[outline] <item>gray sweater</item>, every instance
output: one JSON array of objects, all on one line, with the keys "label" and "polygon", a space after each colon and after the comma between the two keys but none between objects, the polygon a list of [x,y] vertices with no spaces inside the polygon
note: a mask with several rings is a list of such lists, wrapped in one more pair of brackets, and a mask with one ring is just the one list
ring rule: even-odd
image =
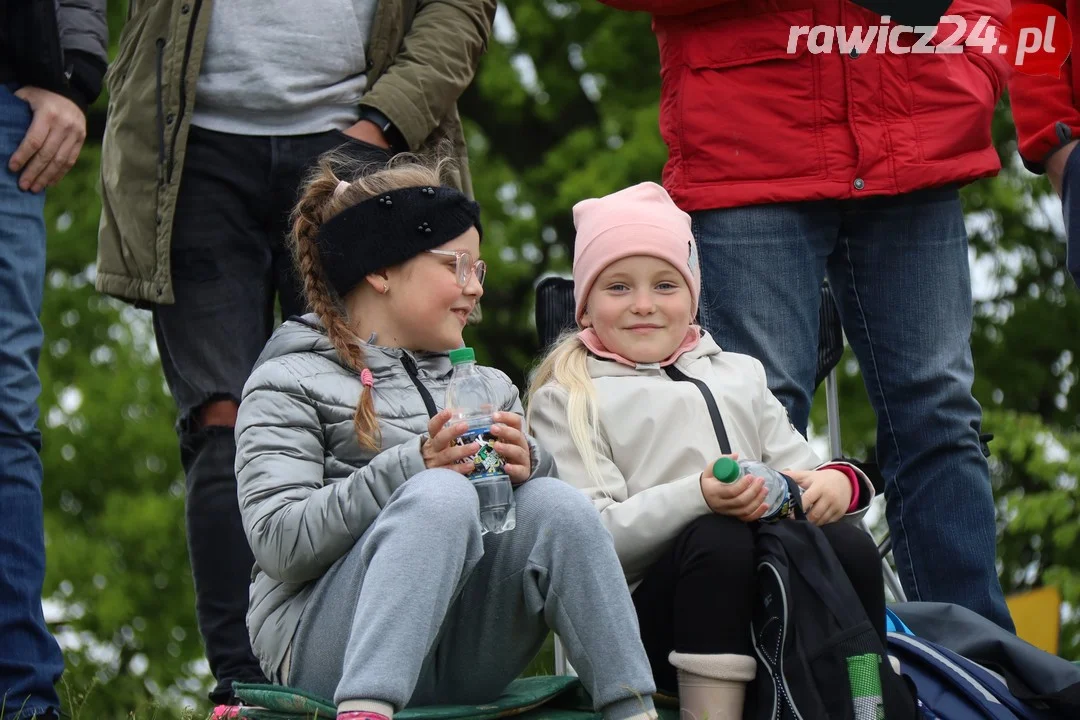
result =
[{"label": "gray sweater", "polygon": [[208,36],[197,86],[193,124],[210,130],[245,135],[298,135],[346,128],[358,118],[357,105],[366,88],[366,49],[377,0],[225,0],[213,3]]},{"label": "gray sweater", "polygon": [[[316,581],[356,543],[398,487],[426,468],[420,451],[428,420],[425,403],[405,366],[415,362],[418,381],[426,387],[437,407],[442,408],[451,369],[447,353],[418,353],[364,344],[365,359],[374,376],[373,398],[383,445],[378,453],[360,447],[355,435],[352,417],[362,389],[357,373],[345,367],[314,315],[307,314],[302,321],[288,320],[273,333],[246,384],[236,425],[238,494],[243,524],[256,561],[247,620],[254,650],[268,676],[275,678]],[[504,373],[487,367],[478,368],[502,410],[522,413],[519,391]],[[555,476],[554,461],[531,440],[533,477]]]}]

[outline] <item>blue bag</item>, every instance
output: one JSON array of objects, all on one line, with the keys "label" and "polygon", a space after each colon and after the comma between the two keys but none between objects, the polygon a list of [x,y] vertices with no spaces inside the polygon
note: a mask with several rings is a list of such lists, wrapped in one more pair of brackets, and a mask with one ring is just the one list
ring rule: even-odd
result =
[{"label": "blue bag", "polygon": [[912,635],[948,650],[1006,686],[1008,698],[1023,702],[1022,708],[1044,711],[1043,717],[1080,719],[1080,667],[1064,659],[1035,647],[974,612],[954,604],[931,602],[893,603],[889,608]]},{"label": "blue bag", "polygon": [[888,649],[890,654],[899,660],[902,673],[915,684],[921,711],[930,720],[1065,720],[1063,715],[1027,705],[1012,694],[1003,680],[979,665],[941,646],[921,638],[901,632],[890,632],[888,636]]}]

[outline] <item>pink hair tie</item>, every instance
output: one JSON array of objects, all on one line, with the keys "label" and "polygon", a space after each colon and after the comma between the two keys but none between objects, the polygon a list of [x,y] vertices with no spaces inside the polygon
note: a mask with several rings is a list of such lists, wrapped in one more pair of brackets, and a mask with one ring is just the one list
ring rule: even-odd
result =
[{"label": "pink hair tie", "polygon": [[374,381],[373,375],[369,368],[364,368],[360,374],[360,378],[362,385],[368,388],[373,387]]},{"label": "pink hair tie", "polygon": [[334,198],[341,196],[350,185],[348,181],[340,180],[333,193]]}]

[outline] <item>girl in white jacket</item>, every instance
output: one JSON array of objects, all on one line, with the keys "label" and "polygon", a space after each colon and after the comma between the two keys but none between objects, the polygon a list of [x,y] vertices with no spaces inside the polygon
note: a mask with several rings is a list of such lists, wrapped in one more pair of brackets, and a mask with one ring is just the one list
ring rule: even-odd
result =
[{"label": "girl in white jacket", "polygon": [[574,268],[577,331],[559,341],[534,374],[528,405],[528,431],[554,456],[561,478],[583,490],[594,502],[612,536],[636,605],[641,632],[658,688],[679,694],[685,717],[741,718],[746,684],[756,675],[749,630],[754,592],[753,541],[750,523],[764,515],[764,478],[744,477],[730,485],[714,479],[711,468],[721,451],[702,391],[694,382],[675,381],[665,368],[704,384],[716,402],[734,454],[786,472],[805,490],[802,499],[809,520],[822,527],[884,641],[884,589],[874,542],[856,526],[835,521],[863,514],[875,490],[859,469],[841,462],[823,464],[767,387],[763,365],[752,357],[722,351],[707,333],[694,324],[700,288],[698,262],[689,219],[658,184],[644,183],[602,198],[585,200],[573,208],[577,233]]}]

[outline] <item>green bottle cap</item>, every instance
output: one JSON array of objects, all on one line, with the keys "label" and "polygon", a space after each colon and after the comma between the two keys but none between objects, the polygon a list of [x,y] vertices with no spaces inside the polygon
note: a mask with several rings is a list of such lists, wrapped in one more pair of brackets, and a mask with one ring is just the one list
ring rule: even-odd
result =
[{"label": "green bottle cap", "polygon": [[715,478],[720,481],[726,483],[731,483],[737,480],[742,474],[742,470],[736,461],[727,457],[720,457],[713,465],[713,473]]},{"label": "green bottle cap", "polygon": [[467,362],[475,362],[475,353],[473,349],[469,347],[463,347],[449,351],[449,358],[452,365],[456,365]]}]

